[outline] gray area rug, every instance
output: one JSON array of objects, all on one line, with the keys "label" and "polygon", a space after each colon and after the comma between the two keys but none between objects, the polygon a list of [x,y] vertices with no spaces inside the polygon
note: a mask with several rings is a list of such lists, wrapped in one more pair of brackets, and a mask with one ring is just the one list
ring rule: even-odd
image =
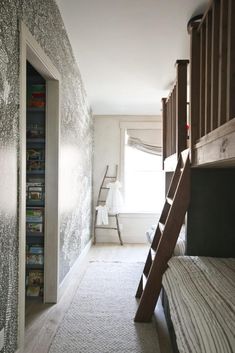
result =
[{"label": "gray area rug", "polygon": [[51,345],[49,353],[70,353],[74,352],[85,353],[160,353],[155,322],[149,323],[134,323],[133,319],[136,311],[137,305],[135,294],[143,266],[143,264],[103,262],[92,262],[89,265],[84,277],[66,314],[59,328]]}]

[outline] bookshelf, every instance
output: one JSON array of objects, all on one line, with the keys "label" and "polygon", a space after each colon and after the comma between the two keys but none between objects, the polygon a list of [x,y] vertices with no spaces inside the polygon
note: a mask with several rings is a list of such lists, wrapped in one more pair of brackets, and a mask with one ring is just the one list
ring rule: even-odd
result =
[{"label": "bookshelf", "polygon": [[27,118],[26,137],[26,298],[34,297],[41,300],[43,298],[44,276],[44,226],[45,204],[45,151],[46,117],[45,113],[46,95],[46,90],[45,81],[41,75],[27,62],[27,105],[26,114]]}]

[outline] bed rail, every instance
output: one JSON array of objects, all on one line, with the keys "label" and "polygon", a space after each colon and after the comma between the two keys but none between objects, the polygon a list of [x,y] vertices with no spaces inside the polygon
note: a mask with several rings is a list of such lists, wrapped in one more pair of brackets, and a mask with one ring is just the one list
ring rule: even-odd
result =
[{"label": "bed rail", "polygon": [[199,164],[200,160],[195,155],[195,147],[198,142],[203,142],[205,135],[208,143],[208,136],[222,125],[226,124],[230,126],[230,120],[235,119],[235,24],[234,20],[235,14],[235,0],[213,0],[210,4],[200,22],[189,21],[188,29],[191,36],[190,95],[190,118],[191,116],[190,146],[192,153],[192,161]]},{"label": "bed rail", "polygon": [[176,81],[171,92],[168,97],[162,99],[163,130],[163,170],[164,168],[164,161],[169,157],[176,154],[176,162],[181,152],[187,148],[187,66],[189,62],[188,60],[176,60]]}]

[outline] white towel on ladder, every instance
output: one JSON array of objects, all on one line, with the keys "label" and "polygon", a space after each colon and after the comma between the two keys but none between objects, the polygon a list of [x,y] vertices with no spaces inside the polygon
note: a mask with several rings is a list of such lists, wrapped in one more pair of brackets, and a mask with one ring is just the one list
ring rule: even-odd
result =
[{"label": "white towel on ladder", "polygon": [[107,184],[107,186],[109,189],[106,201],[106,205],[109,213],[116,214],[120,213],[123,207],[123,201],[122,196],[119,190],[121,187],[121,183],[118,181],[115,182]]},{"label": "white towel on ladder", "polygon": [[108,220],[108,210],[106,206],[101,206],[101,205],[96,207],[97,213],[97,218],[96,225],[108,225],[109,221]]}]

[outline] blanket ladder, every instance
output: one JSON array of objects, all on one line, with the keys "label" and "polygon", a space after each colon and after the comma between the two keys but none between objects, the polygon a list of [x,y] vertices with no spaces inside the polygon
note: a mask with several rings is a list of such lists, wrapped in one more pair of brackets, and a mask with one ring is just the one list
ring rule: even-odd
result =
[{"label": "blanket ladder", "polygon": [[189,204],[190,198],[190,163],[188,149],[180,154],[177,164],[167,195],[161,215],[146,261],[144,268],[136,294],[136,297],[140,299],[138,308],[134,320],[137,322],[146,322],[150,321],[154,311],[161,289],[162,277],[167,268],[167,264],[173,253]]},{"label": "blanket ladder", "polygon": [[[115,175],[113,176],[108,176],[109,166],[108,164],[106,167],[105,173],[99,190],[96,207],[97,206],[101,205],[105,205],[106,201],[106,197],[104,196],[105,190],[106,192],[110,189],[106,186],[108,181],[114,182],[117,181],[118,171],[118,165],[116,165],[115,171]],[[108,217],[116,219],[115,220],[116,225],[114,226],[107,226],[97,225],[97,210],[95,210],[94,231],[94,238],[93,243],[96,244],[96,229],[108,229],[117,230],[119,240],[121,245],[123,245],[123,240],[122,242],[121,234],[118,217],[118,214],[108,214]]]}]

